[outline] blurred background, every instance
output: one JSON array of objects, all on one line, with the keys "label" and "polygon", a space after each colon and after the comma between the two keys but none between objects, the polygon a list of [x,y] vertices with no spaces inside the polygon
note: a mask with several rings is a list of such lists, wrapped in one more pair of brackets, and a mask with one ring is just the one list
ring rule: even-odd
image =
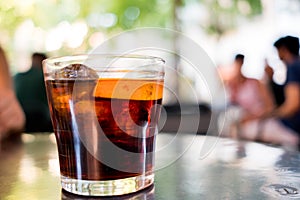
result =
[{"label": "blurred background", "polygon": [[[224,77],[230,75],[232,62],[235,54],[242,53],[246,56],[243,72],[248,77],[263,78],[265,58],[275,70],[276,81],[284,82],[284,69],[282,64],[278,59],[273,43],[277,38],[288,34],[300,37],[300,0],[150,0],[128,0],[124,1],[112,0],[21,0],[13,0],[9,1],[0,1],[0,43],[6,51],[10,64],[12,74],[28,70],[30,63],[30,55],[34,52],[44,52],[49,56],[84,53],[94,48],[112,36],[127,30],[144,27],[159,27],[180,31],[202,47],[217,67],[215,77],[204,77],[219,83],[218,73]],[[197,88],[197,82],[191,73],[185,73],[191,84],[196,87],[199,92],[197,102],[209,103],[210,99],[201,88]],[[184,91],[184,87],[180,87],[180,78],[176,89]]]}]

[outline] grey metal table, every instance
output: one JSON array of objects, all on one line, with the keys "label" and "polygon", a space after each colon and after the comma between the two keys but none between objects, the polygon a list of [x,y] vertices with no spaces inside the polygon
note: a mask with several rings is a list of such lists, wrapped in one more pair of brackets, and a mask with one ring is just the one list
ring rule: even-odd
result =
[{"label": "grey metal table", "polygon": [[21,135],[23,143],[5,143],[1,145],[0,158],[0,200],[6,200],[65,199],[125,199],[129,200],[150,199],[162,200],[167,199],[183,199],[187,200],[202,199],[291,199],[300,198],[300,153],[296,151],[288,151],[281,148],[253,142],[237,141],[230,139],[181,133],[159,133],[157,140],[156,168],[154,185],[140,192],[134,194],[111,198],[87,198],[70,194],[61,190],[59,175],[59,167],[54,134]]}]

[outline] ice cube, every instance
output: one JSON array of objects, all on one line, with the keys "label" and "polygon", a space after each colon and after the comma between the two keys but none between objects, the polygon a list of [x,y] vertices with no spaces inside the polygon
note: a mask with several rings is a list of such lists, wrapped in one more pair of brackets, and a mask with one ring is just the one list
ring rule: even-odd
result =
[{"label": "ice cube", "polygon": [[55,72],[54,77],[60,79],[69,78],[92,79],[98,79],[98,75],[96,71],[82,64],[71,64]]}]

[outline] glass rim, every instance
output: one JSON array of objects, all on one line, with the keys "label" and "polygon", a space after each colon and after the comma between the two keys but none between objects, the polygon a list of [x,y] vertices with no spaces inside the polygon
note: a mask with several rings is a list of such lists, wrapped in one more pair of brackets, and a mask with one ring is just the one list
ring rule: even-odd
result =
[{"label": "glass rim", "polygon": [[80,54],[68,55],[62,56],[50,57],[44,60],[43,59],[43,64],[46,64],[55,65],[55,63],[67,62],[79,60],[85,60],[91,58],[97,58],[95,57],[102,58],[109,58],[113,59],[122,58],[132,59],[143,60],[152,60],[158,63],[159,64],[165,64],[166,62],[165,60],[159,57],[155,56],[140,54],[112,54],[92,53],[90,54]]}]

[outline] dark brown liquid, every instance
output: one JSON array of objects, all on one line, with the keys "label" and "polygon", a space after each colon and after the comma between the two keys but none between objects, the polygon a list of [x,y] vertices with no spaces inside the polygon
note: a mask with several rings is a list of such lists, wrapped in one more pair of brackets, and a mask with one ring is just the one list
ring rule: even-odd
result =
[{"label": "dark brown liquid", "polygon": [[149,174],[152,172],[154,159],[155,129],[158,119],[160,111],[161,98],[156,100],[135,100],[103,98],[94,96],[94,91],[97,81],[76,81],[75,86],[73,81],[62,80],[58,81],[51,80],[47,80],[46,85],[53,125],[57,141],[61,174],[70,178],[88,180],[111,180],[136,176],[143,174]]}]

